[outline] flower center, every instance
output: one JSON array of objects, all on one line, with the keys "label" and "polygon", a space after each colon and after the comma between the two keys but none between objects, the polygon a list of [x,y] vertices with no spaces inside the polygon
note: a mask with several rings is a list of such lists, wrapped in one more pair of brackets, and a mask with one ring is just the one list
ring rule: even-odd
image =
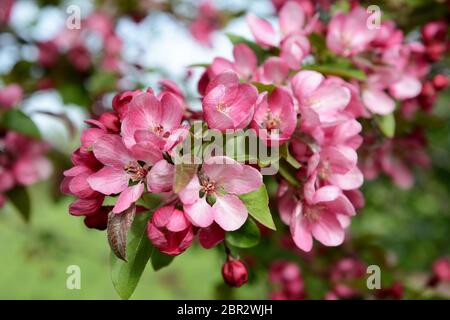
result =
[{"label": "flower center", "polygon": [[124,169],[127,174],[129,174],[131,180],[135,182],[141,181],[141,180],[145,178],[147,174],[147,170],[141,165],[136,161],[132,161],[125,165]]},{"label": "flower center", "polygon": [[321,164],[318,170],[319,177],[325,180],[329,176],[330,172],[330,165],[328,161],[326,160],[322,161],[321,160]]},{"label": "flower center", "polygon": [[323,207],[319,205],[315,205],[311,206],[307,205],[304,209],[304,217],[312,221],[318,220],[322,211]]},{"label": "flower center", "polygon": [[274,118],[270,115],[266,121],[265,124],[267,130],[270,131],[274,130],[279,128],[280,123],[279,119]]},{"label": "flower center", "polygon": [[152,130],[156,135],[161,137],[165,139],[166,139],[170,136],[170,132],[169,131],[165,131],[164,127],[160,124],[159,124],[152,128]]},{"label": "flower center", "polygon": [[225,113],[227,110],[228,106],[227,104],[223,102],[219,102],[216,107],[217,110]]}]

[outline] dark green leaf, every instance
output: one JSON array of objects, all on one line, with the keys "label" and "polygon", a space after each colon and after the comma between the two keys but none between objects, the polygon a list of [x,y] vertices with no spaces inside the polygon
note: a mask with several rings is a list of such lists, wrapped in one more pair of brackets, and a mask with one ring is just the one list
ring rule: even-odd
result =
[{"label": "dark green leaf", "polygon": [[88,87],[89,91],[95,95],[106,92],[113,91],[116,89],[116,85],[117,77],[115,73],[109,72],[98,72],[100,73],[96,73],[89,79],[88,83]]},{"label": "dark green leaf", "polygon": [[173,261],[175,257],[162,253],[158,250],[156,249],[155,248],[151,257],[151,263],[154,270],[155,271],[157,271],[167,266]]},{"label": "dark green leaf", "polygon": [[250,215],[255,218],[258,222],[267,227],[273,230],[277,230],[276,229],[268,204],[269,200],[266,188],[264,183],[260,188],[252,192],[245,194],[239,196],[245,205]]},{"label": "dark green leaf", "polygon": [[296,177],[295,172],[295,168],[290,165],[286,160],[282,159],[279,162],[279,172],[280,174],[290,185],[294,187],[298,187],[300,186],[299,182]]},{"label": "dark green leaf", "polygon": [[6,195],[7,197],[18,211],[26,223],[30,220],[31,212],[30,198],[26,189],[24,186],[17,186],[7,192]]},{"label": "dark green leaf", "polygon": [[24,113],[20,110],[16,109],[10,109],[3,114],[0,120],[0,126],[9,129],[13,130],[19,133],[33,138],[40,139],[41,137],[39,130],[33,121]]},{"label": "dark green leaf", "polygon": [[226,241],[230,244],[236,247],[241,248],[250,248],[257,245],[260,240],[260,231],[257,225],[251,219],[247,219],[247,220],[241,228],[235,231],[231,232],[227,232],[226,237]]},{"label": "dark green leaf", "polygon": [[122,299],[129,299],[133,293],[152,253],[153,248],[147,237],[146,230],[147,222],[149,218],[149,214],[139,214],[135,219],[128,234],[126,253],[127,251],[127,262],[119,259],[111,252],[110,256],[111,272],[111,276],[113,284],[117,292]]}]

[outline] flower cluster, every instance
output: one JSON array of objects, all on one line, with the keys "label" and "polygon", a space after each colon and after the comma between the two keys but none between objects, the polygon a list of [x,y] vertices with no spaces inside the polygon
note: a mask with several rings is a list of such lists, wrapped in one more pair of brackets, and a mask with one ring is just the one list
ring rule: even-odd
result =
[{"label": "flower cluster", "polygon": [[[173,256],[180,254],[190,246],[196,237],[204,248],[211,248],[224,241],[227,260],[222,271],[225,282],[238,287],[247,281],[247,270],[241,262],[231,256],[229,245],[247,247],[248,231],[260,232],[255,221],[269,228],[275,229],[267,201],[268,197],[262,175],[266,163],[260,157],[253,163],[244,149],[238,159],[217,150],[203,157],[201,163],[178,163],[179,149],[198,135],[192,114],[202,125],[201,133],[218,132],[220,137],[243,130],[254,132],[264,147],[277,149],[277,193],[272,195],[281,221],[288,226],[294,243],[303,251],[311,251],[314,238],[326,246],[337,246],[343,243],[350,219],[364,204],[364,197],[360,191],[364,178],[373,178],[382,170],[401,186],[408,187],[414,182],[410,165],[426,166],[429,161],[424,149],[425,142],[420,129],[412,122],[413,130],[394,136],[393,123],[409,109],[409,115],[419,111],[408,106],[426,99],[432,103],[434,94],[426,87],[429,82],[435,90],[441,90],[449,83],[443,74],[428,80],[431,66],[430,50],[423,43],[406,41],[403,34],[392,21],[385,20],[377,30],[367,27],[368,13],[356,4],[348,13],[339,12],[328,21],[320,19],[320,15],[306,5],[309,1],[287,1],[279,6],[278,32],[270,22],[251,14],[247,15],[247,23],[256,41],[234,39],[233,60],[217,57],[207,66],[198,83],[202,112],[191,111],[181,89],[166,79],[159,94],[150,89],[123,92],[114,97],[112,111],[104,113],[97,119],[86,121],[92,127],[82,131],[81,146],[72,155],[73,167],[65,172],[61,190],[78,198],[69,207],[70,214],[85,217],[86,226],[101,229],[109,228],[109,218],[120,216],[136,205],[154,213],[146,222],[148,239],[160,252]],[[300,298],[304,296],[302,279],[299,271],[289,264],[281,263],[273,267],[273,281],[283,285],[282,297]],[[181,151],[184,158],[197,158],[196,146]],[[148,199],[156,196],[159,200],[158,206],[149,205]],[[201,136],[201,148],[211,144]]]}]

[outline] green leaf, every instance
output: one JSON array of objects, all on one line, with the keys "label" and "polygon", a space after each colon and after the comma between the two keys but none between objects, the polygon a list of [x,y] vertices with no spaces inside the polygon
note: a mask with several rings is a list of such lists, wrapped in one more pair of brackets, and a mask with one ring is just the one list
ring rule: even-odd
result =
[{"label": "green leaf", "polygon": [[387,137],[391,138],[394,137],[395,133],[395,129],[396,125],[395,118],[393,113],[390,114],[382,116],[378,116],[375,118],[379,128],[383,134]]},{"label": "green leaf", "polygon": [[300,186],[299,182],[296,177],[295,174],[295,168],[290,165],[286,160],[282,159],[280,159],[279,164],[279,172],[282,177],[292,186],[296,188]]},{"label": "green leaf", "polygon": [[30,198],[28,194],[27,189],[23,186],[17,186],[7,192],[6,191],[6,195],[9,200],[14,206],[18,211],[24,220],[25,222],[29,222],[31,214],[31,211]]},{"label": "green leaf", "polygon": [[155,271],[157,271],[167,266],[173,261],[175,257],[163,253],[158,250],[154,250],[154,251],[151,257],[151,263],[154,270]]},{"label": "green leaf", "polygon": [[39,130],[31,118],[24,113],[20,110],[16,109],[10,109],[3,114],[0,120],[0,127],[10,129],[15,131],[26,136],[38,139],[42,138]]},{"label": "green leaf", "polygon": [[116,89],[117,74],[110,72],[98,72],[93,75],[89,80],[87,86],[89,91],[95,95],[106,92],[113,91]]},{"label": "green leaf", "polygon": [[301,166],[301,164],[291,155],[289,151],[288,144],[286,143],[280,147],[280,151],[281,157],[283,157],[286,161],[288,163],[293,167],[298,170]]},{"label": "green leaf", "polygon": [[112,251],[110,255],[111,278],[116,291],[122,299],[129,299],[133,293],[145,268],[148,261],[152,254],[153,247],[147,237],[146,230],[147,222],[149,218],[149,214],[143,214],[137,215],[128,234],[127,245],[126,249],[128,262],[118,259]]},{"label": "green leaf", "polygon": [[260,188],[252,192],[240,195],[239,197],[243,202],[247,209],[250,215],[263,225],[273,230],[276,230],[276,228],[268,205],[269,199],[265,185],[263,184]]},{"label": "green leaf", "polygon": [[351,65],[327,64],[319,64],[321,65],[314,64],[310,64],[302,66],[302,70],[313,70],[321,73],[327,75],[337,76],[342,77],[346,79],[354,79],[363,81],[366,80],[366,75],[362,70],[358,69]]},{"label": "green leaf", "polygon": [[196,63],[188,65],[188,68],[194,68],[198,67],[201,68],[205,68],[209,67],[210,64],[206,63]]},{"label": "green leaf", "polygon": [[261,64],[267,57],[271,55],[271,52],[262,48],[256,43],[245,38],[241,36],[230,33],[226,34],[232,44],[234,45],[242,43],[248,45],[256,55],[258,62],[258,64]]},{"label": "green leaf", "polygon": [[252,82],[252,83],[257,89],[259,93],[265,92],[272,93],[272,92],[275,88],[275,86],[271,84],[266,84],[258,82]]},{"label": "green leaf", "polygon": [[230,244],[236,247],[241,248],[250,248],[255,246],[259,243],[260,239],[260,231],[256,223],[251,220],[253,219],[248,219],[241,228],[235,231],[231,232],[227,232],[226,237],[226,241]]}]

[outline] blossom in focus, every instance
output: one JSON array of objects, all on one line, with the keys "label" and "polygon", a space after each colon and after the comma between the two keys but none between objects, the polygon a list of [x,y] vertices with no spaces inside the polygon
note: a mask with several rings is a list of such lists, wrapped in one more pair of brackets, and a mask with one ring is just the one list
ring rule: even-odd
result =
[{"label": "blossom in focus", "polygon": [[256,102],[258,95],[257,89],[253,85],[246,83],[240,83],[236,73],[230,72],[225,72],[217,76],[209,83],[204,97],[202,103],[205,120],[210,128],[222,131],[229,129],[241,129],[247,127],[250,123],[253,117]]},{"label": "blossom in focus", "polygon": [[223,229],[227,231],[233,231],[239,229],[245,222],[248,216],[248,212],[243,202],[239,199],[239,195],[254,191],[260,187],[262,183],[262,177],[260,172],[251,166],[241,164],[228,157],[221,157],[217,156],[205,160],[200,171],[179,194],[179,196],[183,204],[184,210],[188,218],[195,226],[206,228],[215,222]]}]

